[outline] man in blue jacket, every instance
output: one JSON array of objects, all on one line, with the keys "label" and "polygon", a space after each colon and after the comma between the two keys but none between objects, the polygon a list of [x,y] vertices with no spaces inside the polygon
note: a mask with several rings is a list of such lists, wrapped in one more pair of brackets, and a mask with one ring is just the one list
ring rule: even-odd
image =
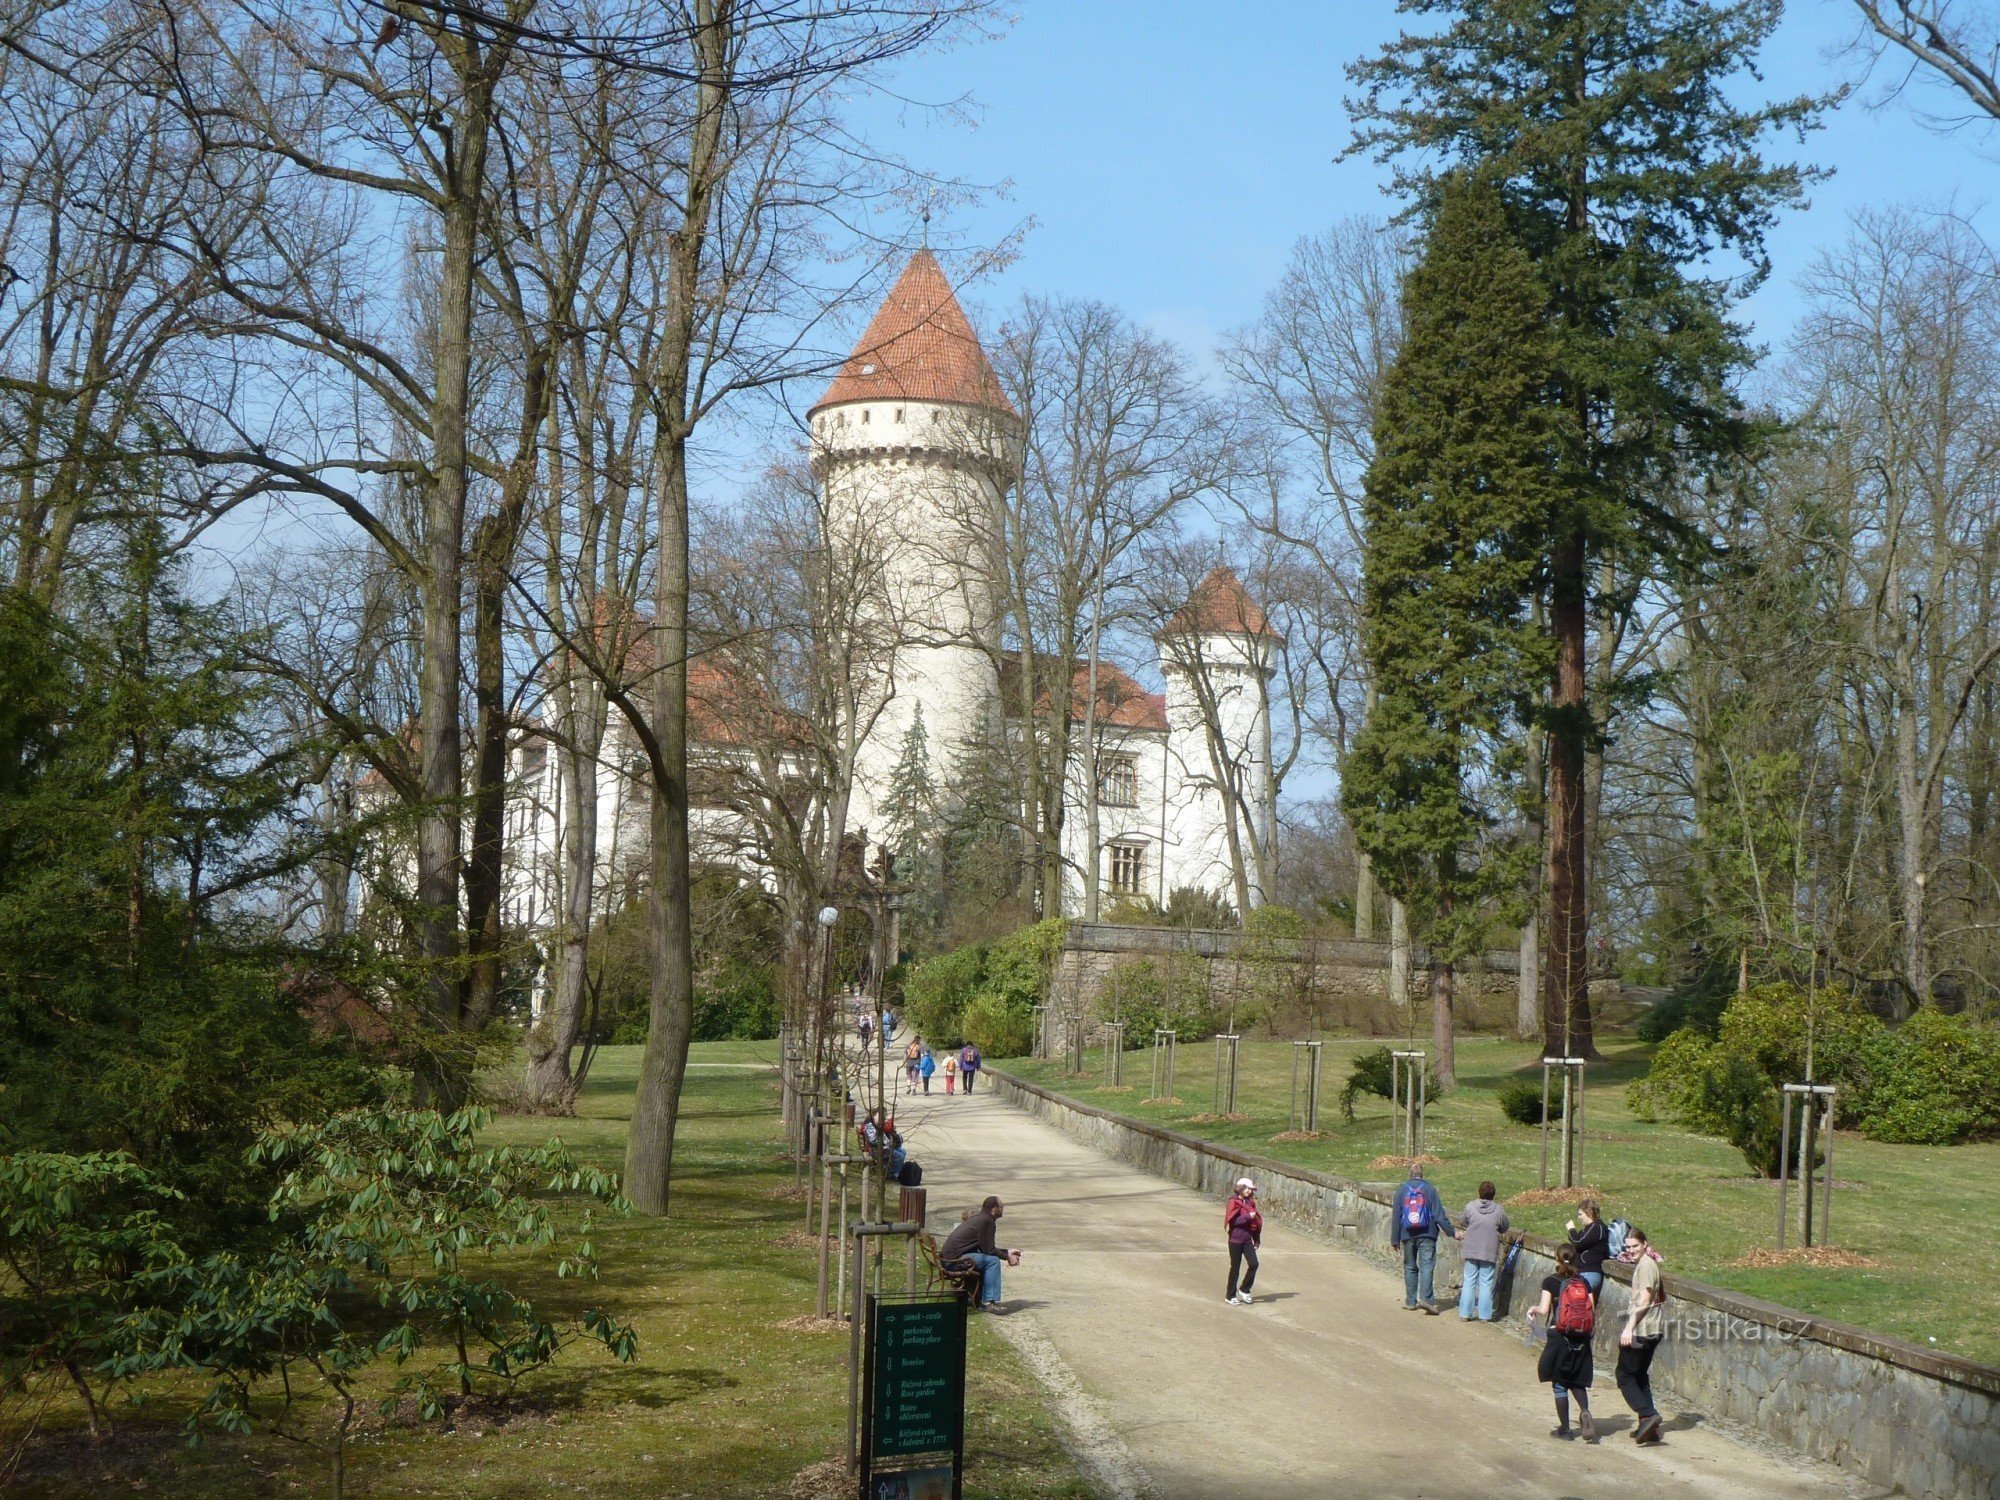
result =
[{"label": "man in blue jacket", "polygon": [[1456,1238],[1456,1233],[1437,1187],[1421,1176],[1421,1169],[1413,1169],[1410,1177],[1398,1188],[1393,1205],[1392,1245],[1402,1249],[1405,1275],[1406,1310],[1422,1309],[1427,1315],[1439,1315],[1433,1298],[1436,1246],[1439,1233]]}]

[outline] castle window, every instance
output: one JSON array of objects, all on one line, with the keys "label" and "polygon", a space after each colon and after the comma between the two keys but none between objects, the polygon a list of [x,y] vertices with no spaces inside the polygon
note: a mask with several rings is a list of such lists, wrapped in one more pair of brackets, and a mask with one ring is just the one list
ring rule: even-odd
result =
[{"label": "castle window", "polygon": [[1135,756],[1123,754],[1114,754],[1103,758],[1100,763],[1099,800],[1104,805],[1118,807],[1132,807],[1138,804],[1138,782]]},{"label": "castle window", "polygon": [[1136,895],[1142,893],[1144,886],[1144,845],[1128,843],[1115,843],[1109,846],[1110,886],[1113,893],[1119,895]]},{"label": "castle window", "polygon": [[861,413],[861,421],[863,425],[870,425],[872,413],[870,409],[864,407]]},{"label": "castle window", "polygon": [[905,417],[905,409],[900,407],[895,409],[894,421],[899,424],[904,423]]}]

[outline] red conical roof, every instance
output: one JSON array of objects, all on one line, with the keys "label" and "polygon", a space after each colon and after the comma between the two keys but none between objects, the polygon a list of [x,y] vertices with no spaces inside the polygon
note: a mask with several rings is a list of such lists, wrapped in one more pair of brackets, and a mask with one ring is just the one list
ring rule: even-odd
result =
[{"label": "red conical roof", "polygon": [[1283,637],[1269,623],[1262,609],[1250,596],[1232,569],[1224,564],[1213,569],[1192,592],[1187,601],[1172,617],[1162,633],[1239,634],[1282,641]]},{"label": "red conical roof", "polygon": [[842,403],[881,400],[903,400],[945,402],[986,408],[1017,416],[936,258],[923,248],[911,260],[813,412]]}]

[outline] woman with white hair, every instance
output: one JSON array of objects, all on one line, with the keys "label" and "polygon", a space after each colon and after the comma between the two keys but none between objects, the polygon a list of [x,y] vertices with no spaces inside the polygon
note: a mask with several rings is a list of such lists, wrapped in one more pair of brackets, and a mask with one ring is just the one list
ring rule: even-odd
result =
[{"label": "woman with white hair", "polygon": [[[1257,1189],[1253,1180],[1246,1177],[1238,1180],[1226,1207],[1224,1220],[1228,1243],[1230,1264],[1224,1302],[1237,1305],[1251,1305],[1251,1289],[1258,1271],[1258,1248],[1261,1242],[1262,1218],[1256,1202]],[[1239,1272],[1247,1268],[1242,1275],[1239,1289]]]}]

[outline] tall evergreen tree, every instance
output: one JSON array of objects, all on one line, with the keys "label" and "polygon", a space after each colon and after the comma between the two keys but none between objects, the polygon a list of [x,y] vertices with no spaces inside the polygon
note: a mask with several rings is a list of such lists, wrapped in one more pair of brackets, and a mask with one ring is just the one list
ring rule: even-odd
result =
[{"label": "tall evergreen tree", "polygon": [[360,1062],[312,1032],[253,894],[266,879],[302,865],[313,851],[291,836],[287,817],[304,757],[294,745],[271,745],[249,641],[231,627],[222,609],[193,602],[158,525],[139,519],[66,580],[69,620],[20,589],[0,589],[0,961],[0,1148],[28,1150],[127,1151],[186,1198],[174,1213],[188,1231],[234,1239],[265,1220],[263,1190],[244,1153],[260,1127],[371,1098],[376,1087]]},{"label": "tall evergreen tree", "polygon": [[[1439,33],[1403,36],[1348,71],[1364,93],[1349,105],[1359,124],[1354,147],[1397,162],[1396,183],[1425,217],[1436,212],[1442,181],[1461,168],[1484,168],[1501,187],[1515,232],[1539,269],[1556,316],[1552,399],[1569,413],[1570,444],[1562,460],[1563,496],[1544,538],[1544,587],[1557,653],[1545,723],[1548,743],[1547,950],[1543,1020],[1548,1042],[1592,1052],[1585,955],[1587,929],[1585,763],[1604,731],[1606,683],[1587,683],[1588,619],[1615,620],[1661,560],[1692,555],[1697,541],[1669,498],[1690,475],[1741,450],[1751,433],[1731,385],[1751,355],[1727,308],[1767,274],[1763,238],[1780,208],[1798,200],[1813,171],[1764,159],[1762,145],[1774,129],[1808,127],[1823,102],[1805,97],[1751,109],[1728,97],[1781,17],[1781,0],[1400,0],[1403,13],[1448,18]],[[1732,255],[1739,265],[1733,278],[1715,268]]]},{"label": "tall evergreen tree", "polygon": [[1358,843],[1428,945],[1432,972],[1434,1061],[1441,1081],[1452,1081],[1455,966],[1484,947],[1487,926],[1499,915],[1516,922],[1534,851],[1520,830],[1521,744],[1536,682],[1546,671],[1550,649],[1529,613],[1540,548],[1558,496],[1554,462],[1564,413],[1545,399],[1553,350],[1544,294],[1530,258],[1509,236],[1500,196],[1487,182],[1457,181],[1444,187],[1423,254],[1403,288],[1405,341],[1384,385],[1364,491],[1364,647],[1378,698],[1343,767],[1343,801]]},{"label": "tall evergreen tree", "polygon": [[934,935],[942,913],[943,858],[943,828],[920,703],[915,710],[883,801],[884,832],[897,883],[906,887],[903,902],[903,942],[921,949]]}]

